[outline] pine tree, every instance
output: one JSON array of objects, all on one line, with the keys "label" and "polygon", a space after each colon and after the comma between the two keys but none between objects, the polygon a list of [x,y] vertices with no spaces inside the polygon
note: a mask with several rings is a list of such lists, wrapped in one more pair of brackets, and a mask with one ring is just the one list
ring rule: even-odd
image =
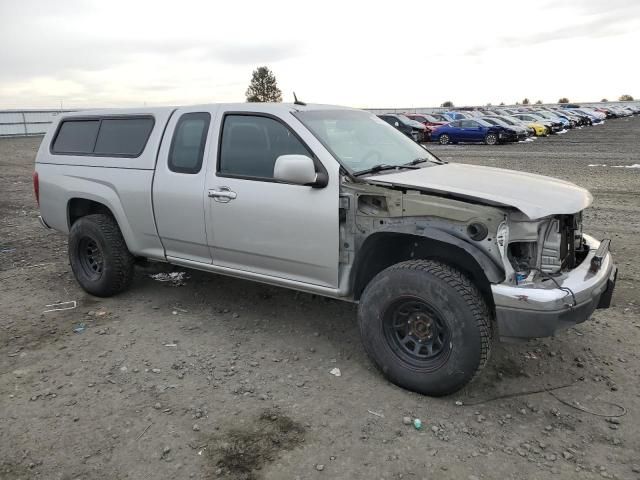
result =
[{"label": "pine tree", "polygon": [[278,88],[275,76],[271,70],[266,66],[261,66],[252,72],[252,78],[249,86],[246,92],[246,98],[247,102],[282,102],[282,91]]}]

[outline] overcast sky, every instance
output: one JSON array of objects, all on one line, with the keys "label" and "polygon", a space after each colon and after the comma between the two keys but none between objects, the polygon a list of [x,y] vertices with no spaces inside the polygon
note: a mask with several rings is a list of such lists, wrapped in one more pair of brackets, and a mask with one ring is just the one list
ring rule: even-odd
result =
[{"label": "overcast sky", "polygon": [[304,101],[364,107],[403,107],[436,106],[449,99],[457,105],[522,101],[523,97],[549,102],[565,96],[574,101],[614,99],[625,93],[640,97],[640,0],[541,0],[527,1],[462,0],[430,2],[366,1],[241,1],[40,0],[0,0],[0,108],[45,107],[128,106],[242,101],[253,69],[266,64],[274,71],[285,101],[292,101],[292,90]]}]

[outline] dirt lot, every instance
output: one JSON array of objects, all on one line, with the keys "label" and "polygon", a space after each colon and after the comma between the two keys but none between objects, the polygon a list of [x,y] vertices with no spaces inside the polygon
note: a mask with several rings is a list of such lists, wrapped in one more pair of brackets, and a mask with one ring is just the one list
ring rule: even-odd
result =
[{"label": "dirt lot", "polygon": [[[235,279],[189,271],[185,285],[172,287],[149,278],[150,269],[139,271],[132,290],[113,299],[88,297],[75,283],[67,261],[65,237],[39,228],[30,177],[40,138],[0,140],[0,479],[163,479],[188,478],[269,479],[474,479],[613,478],[640,478],[640,384],[640,298],[638,294],[640,271],[640,169],[612,167],[640,163],[640,118],[612,120],[606,124],[524,144],[501,146],[433,146],[433,151],[444,159],[529,171],[567,179],[590,189],[596,201],[586,216],[586,230],[598,237],[611,236],[620,272],[612,309],[597,312],[592,320],[551,338],[496,347],[490,365],[476,382],[451,398],[433,399],[406,392],[386,382],[367,359],[359,341],[353,305]],[[44,313],[52,303],[77,300],[76,309]],[[405,416],[421,418],[422,430],[402,424]],[[516,394],[568,384],[568,388],[522,396]],[[328,373],[336,366],[343,372],[340,378]],[[491,401],[496,395],[514,395]]]}]

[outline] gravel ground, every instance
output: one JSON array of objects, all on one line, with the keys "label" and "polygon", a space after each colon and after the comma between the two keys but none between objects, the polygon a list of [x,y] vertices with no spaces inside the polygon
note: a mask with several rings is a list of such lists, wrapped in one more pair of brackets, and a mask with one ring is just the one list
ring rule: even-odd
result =
[{"label": "gravel ground", "polygon": [[[188,478],[267,479],[467,479],[640,478],[640,385],[640,329],[638,288],[640,244],[640,169],[620,167],[639,163],[640,118],[635,117],[521,144],[491,147],[481,145],[433,146],[432,150],[443,159],[534,172],[567,179],[592,190],[595,201],[585,216],[585,230],[599,237],[610,236],[620,272],[612,309],[597,311],[592,320],[553,337],[515,345],[497,345],[489,367],[478,380],[453,397],[434,399],[407,392],[386,382],[367,359],[359,341],[353,305],[235,279],[189,271],[183,285],[162,284],[148,276],[171,268],[157,266],[139,270],[132,289],[114,298],[100,299],[85,294],[75,283],[67,261],[65,237],[39,228],[30,177],[40,138],[0,139],[0,479],[89,479]],[[76,309],[43,313],[51,303],[76,300]],[[406,424],[416,417],[422,420],[421,430]],[[543,389],[572,385],[549,393]],[[339,367],[341,377],[328,373]],[[533,389],[543,393],[521,395]]]}]

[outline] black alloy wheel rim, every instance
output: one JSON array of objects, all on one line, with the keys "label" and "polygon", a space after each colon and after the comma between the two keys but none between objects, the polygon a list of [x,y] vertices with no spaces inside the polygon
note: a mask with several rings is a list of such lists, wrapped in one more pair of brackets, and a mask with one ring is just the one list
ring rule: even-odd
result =
[{"label": "black alloy wheel rim", "polygon": [[394,353],[403,361],[416,367],[435,370],[445,363],[451,351],[451,332],[449,326],[440,312],[434,307],[418,297],[406,296],[397,299],[388,306],[383,315],[383,327],[385,338]]},{"label": "black alloy wheel rim", "polygon": [[94,239],[89,237],[84,237],[79,241],[78,248],[78,255],[80,266],[85,276],[94,282],[102,276],[104,265],[104,260],[102,252]]}]

